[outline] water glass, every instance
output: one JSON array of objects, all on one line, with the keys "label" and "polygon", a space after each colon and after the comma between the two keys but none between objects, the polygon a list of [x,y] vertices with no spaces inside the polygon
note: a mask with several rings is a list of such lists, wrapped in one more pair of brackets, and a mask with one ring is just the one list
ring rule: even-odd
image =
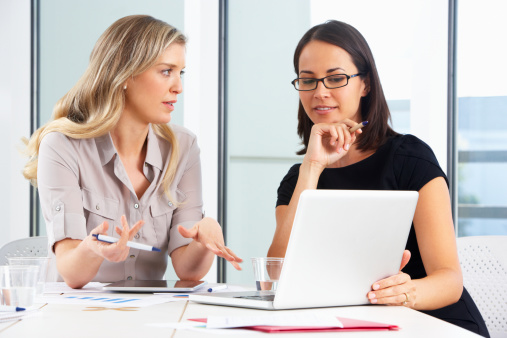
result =
[{"label": "water glass", "polygon": [[268,257],[256,257],[251,259],[252,260],[257,290],[268,290],[275,291],[277,287],[283,264],[284,258]]},{"label": "water glass", "polygon": [[20,307],[28,307],[33,305],[36,293],[36,287],[39,267],[34,265],[9,265],[7,266],[0,266],[0,305],[6,305]]},{"label": "water glass", "polygon": [[42,296],[43,294],[48,271],[50,258],[48,257],[8,257],[8,261],[9,265],[31,265],[38,266],[39,268],[37,277],[36,296]]}]

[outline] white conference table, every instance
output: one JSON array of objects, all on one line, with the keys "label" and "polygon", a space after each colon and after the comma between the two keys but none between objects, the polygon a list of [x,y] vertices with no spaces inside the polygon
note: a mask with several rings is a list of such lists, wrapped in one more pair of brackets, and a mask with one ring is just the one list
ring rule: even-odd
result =
[{"label": "white conference table", "polygon": [[[41,303],[39,313],[29,318],[22,320],[0,323],[0,337],[49,337],[54,338],[63,337],[178,337],[219,337],[227,335],[234,337],[245,337],[278,334],[239,329],[221,330],[217,331],[202,329],[176,329],[168,327],[159,327],[149,324],[176,323],[184,323],[193,318],[205,318],[210,315],[227,316],[256,315],[274,313],[269,311],[200,304],[184,300],[137,308],[137,311],[121,311],[110,309],[99,311],[87,311],[87,305],[67,304]],[[433,337],[480,337],[476,334],[409,308],[397,306],[351,306],[343,307],[279,311],[276,313],[323,313],[344,317],[373,321],[397,325],[402,329],[395,331],[294,333],[279,333],[285,337],[320,337],[336,335],[355,338],[370,337]],[[111,296],[111,293],[94,293],[93,296]],[[143,297],[151,296],[151,294],[136,294],[136,296]],[[76,294],[71,295],[91,295],[88,293]]]}]

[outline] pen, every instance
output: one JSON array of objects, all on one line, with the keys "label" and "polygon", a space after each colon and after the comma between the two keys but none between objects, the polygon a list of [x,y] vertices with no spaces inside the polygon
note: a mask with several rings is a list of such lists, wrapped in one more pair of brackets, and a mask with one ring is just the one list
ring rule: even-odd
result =
[{"label": "pen", "polygon": [[[155,247],[144,244],[128,241],[126,246],[133,248],[148,251],[153,251],[160,252],[161,250]],[[110,243],[114,243],[118,242],[119,239],[114,237],[103,235],[96,234],[92,234],[92,236],[96,237],[98,241],[100,241]]]},{"label": "pen", "polygon": [[368,123],[368,121],[364,121],[362,122],[357,124],[351,128],[350,128],[349,132],[352,133],[361,128],[367,125]]},{"label": "pen", "polygon": [[226,283],[221,285],[216,285],[218,286],[208,288],[207,292],[211,292],[219,290],[226,289],[227,287]]},{"label": "pen", "polygon": [[5,305],[0,305],[0,312],[15,312],[24,311],[25,309],[25,308],[13,306]]}]

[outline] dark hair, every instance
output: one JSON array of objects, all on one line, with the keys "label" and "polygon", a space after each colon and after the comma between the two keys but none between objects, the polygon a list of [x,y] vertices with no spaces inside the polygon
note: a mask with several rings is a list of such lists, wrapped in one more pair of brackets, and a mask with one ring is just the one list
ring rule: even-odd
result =
[{"label": "dark hair", "polygon": [[[359,73],[363,73],[362,79],[368,78],[369,82],[369,92],[366,96],[361,98],[361,116],[363,121],[369,121],[367,131],[359,136],[357,142],[357,148],[362,151],[376,149],[384,143],[386,137],[398,135],[389,125],[391,118],[390,113],[380,82],[374,59],[370,49],[366,41],[357,29],[345,23],[335,20],[331,20],[313,27],[301,38],[294,54],[294,66],[296,74],[299,74],[299,58],[304,47],[310,42],[314,40],[319,40],[340,47],[350,54],[352,61],[357,68]],[[302,141],[304,148],[297,152],[298,156],[306,153],[310,137],[311,130],[313,123],[307,115],[300,100],[298,112],[298,125],[297,132]]]}]

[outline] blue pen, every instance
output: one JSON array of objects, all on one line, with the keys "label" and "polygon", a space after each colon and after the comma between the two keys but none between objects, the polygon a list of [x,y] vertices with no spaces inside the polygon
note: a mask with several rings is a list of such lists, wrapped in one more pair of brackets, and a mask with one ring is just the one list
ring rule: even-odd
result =
[{"label": "blue pen", "polygon": [[[132,247],[133,248],[147,251],[151,251],[160,252],[161,250],[155,247],[144,244],[128,241],[127,244],[128,247]],[[91,234],[99,241],[110,243],[114,243],[118,242],[119,239],[114,237],[103,235],[95,234]]]},{"label": "blue pen", "polygon": [[25,308],[13,306],[5,305],[0,305],[0,312],[14,312],[25,311]]},{"label": "blue pen", "polygon": [[213,292],[218,290],[222,290],[227,288],[227,285],[225,284],[221,284],[223,285],[216,285],[218,286],[208,288],[207,292]]}]

